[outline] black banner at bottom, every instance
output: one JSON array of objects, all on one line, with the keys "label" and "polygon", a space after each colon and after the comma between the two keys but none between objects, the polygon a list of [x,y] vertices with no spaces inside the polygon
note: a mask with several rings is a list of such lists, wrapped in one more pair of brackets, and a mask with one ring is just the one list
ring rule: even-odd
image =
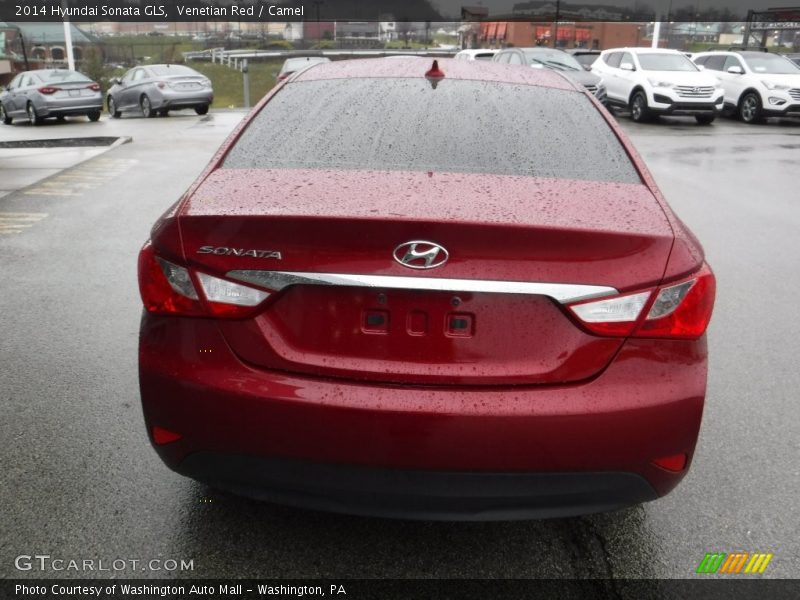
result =
[{"label": "black banner at bottom", "polygon": [[353,600],[424,599],[438,600],[531,599],[542,598],[563,600],[604,598],[640,600],[651,599],[680,600],[757,598],[763,600],[800,597],[800,580],[725,579],[716,577],[712,579],[671,580],[614,580],[608,579],[548,580],[405,580],[389,579],[377,580],[335,579],[323,580],[239,579],[223,580],[186,579],[168,580],[56,580],[52,579],[2,580],[2,599],[79,600],[91,598],[129,600],[137,599],[216,600],[228,598],[283,600],[303,598],[333,598]]}]

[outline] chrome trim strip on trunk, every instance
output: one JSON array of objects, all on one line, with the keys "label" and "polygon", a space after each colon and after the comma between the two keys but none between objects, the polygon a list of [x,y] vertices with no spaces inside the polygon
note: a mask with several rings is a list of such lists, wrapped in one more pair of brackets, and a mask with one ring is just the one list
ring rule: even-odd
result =
[{"label": "chrome trim strip on trunk", "polygon": [[328,273],[267,271],[259,270],[235,270],[227,273],[227,277],[275,291],[281,290],[292,285],[330,285],[375,288],[459,292],[472,292],[534,295],[548,296],[562,304],[606,296],[616,295],[618,291],[614,287],[576,284],[439,278]]}]

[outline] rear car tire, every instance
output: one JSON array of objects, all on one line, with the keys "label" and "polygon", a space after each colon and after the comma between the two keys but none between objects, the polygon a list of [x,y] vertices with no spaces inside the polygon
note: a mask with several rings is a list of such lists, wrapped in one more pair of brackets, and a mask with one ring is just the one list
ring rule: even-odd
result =
[{"label": "rear car tire", "polygon": [[26,112],[30,121],[31,125],[37,126],[42,124],[42,120],[39,116],[33,104],[29,102],[26,107]]},{"label": "rear car tire", "polygon": [[9,117],[6,112],[1,102],[0,104],[0,120],[2,120],[2,123],[6,125],[11,125],[13,121],[13,118]]},{"label": "rear car tire", "polygon": [[696,115],[695,118],[698,124],[704,125],[708,125],[712,123],[716,119],[715,115]]},{"label": "rear car tire", "polygon": [[763,121],[763,110],[760,95],[756,92],[748,92],[740,101],[738,111],[738,115],[743,122],[750,124],[758,123]]},{"label": "rear car tire", "polygon": [[633,96],[630,103],[630,107],[631,117],[634,122],[640,123],[648,121],[650,118],[650,113],[647,102],[647,97],[643,91],[637,91]]},{"label": "rear car tire", "polygon": [[88,119],[92,122],[96,122],[100,119],[101,113],[99,110],[97,111],[93,111],[87,114]]},{"label": "rear car tire", "polygon": [[140,102],[140,106],[142,113],[145,118],[153,118],[158,114],[153,110],[151,101],[147,95],[142,95]]},{"label": "rear car tire", "polygon": [[203,105],[195,107],[195,111],[198,115],[202,116],[207,114],[209,110],[209,105]]},{"label": "rear car tire", "polygon": [[121,118],[121,112],[117,109],[116,102],[113,97],[109,96],[107,102],[109,115],[113,118]]}]

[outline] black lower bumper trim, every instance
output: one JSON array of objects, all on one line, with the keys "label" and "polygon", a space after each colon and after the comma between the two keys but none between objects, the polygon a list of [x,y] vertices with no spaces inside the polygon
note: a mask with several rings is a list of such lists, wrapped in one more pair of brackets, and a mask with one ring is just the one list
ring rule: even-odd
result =
[{"label": "black lower bumper trim", "polygon": [[196,452],[184,459],[175,471],[215,487],[248,497],[310,509],[368,516],[432,520],[506,520],[563,517],[613,510],[656,499],[657,494],[646,480],[637,474],[622,472],[514,473],[465,472],[408,470],[314,463],[304,461],[206,452]]}]

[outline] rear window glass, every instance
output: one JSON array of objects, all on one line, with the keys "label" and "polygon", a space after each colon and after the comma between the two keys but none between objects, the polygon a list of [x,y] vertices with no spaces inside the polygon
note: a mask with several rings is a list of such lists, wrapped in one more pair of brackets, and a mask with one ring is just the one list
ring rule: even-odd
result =
[{"label": "rear window glass", "polygon": [[442,80],[435,90],[426,79],[361,78],[295,82],[284,87],[253,119],[224,161],[225,168],[273,168],[393,170],[481,173],[637,183],[640,179],[618,139],[589,99],[581,93],[532,86],[476,81]]},{"label": "rear window glass", "polygon": [[168,66],[151,66],[147,68],[156,76],[172,76],[170,75],[179,76],[196,76],[200,74],[188,67],[177,65],[172,65]]},{"label": "rear window glass", "polygon": [[41,71],[37,72],[38,77],[45,83],[53,83],[57,82],[61,83],[76,82],[90,82],[89,78],[82,74],[74,71],[64,70],[54,70],[50,71]]}]

